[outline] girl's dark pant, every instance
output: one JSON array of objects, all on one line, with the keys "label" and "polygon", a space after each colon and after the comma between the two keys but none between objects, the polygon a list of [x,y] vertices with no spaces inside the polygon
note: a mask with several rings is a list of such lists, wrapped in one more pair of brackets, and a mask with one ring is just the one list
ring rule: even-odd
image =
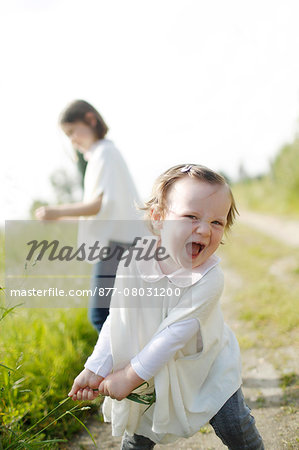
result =
[{"label": "girl's dark pant", "polygon": [[106,260],[102,260],[94,264],[91,285],[92,295],[89,302],[88,316],[91,323],[99,333],[109,313],[109,308],[116,275],[118,265],[123,252],[132,245],[130,244],[120,243],[113,241],[109,242],[110,255],[114,255],[110,258],[109,256]]},{"label": "girl's dark pant", "polygon": [[[218,412],[210,421],[210,423],[214,429],[215,433],[230,450],[264,450],[263,441],[256,427],[254,418],[250,413],[250,408],[246,405],[241,388],[235,392]],[[124,433],[121,450],[138,449],[153,449],[156,444],[150,439],[140,435],[136,435],[130,436]]]}]

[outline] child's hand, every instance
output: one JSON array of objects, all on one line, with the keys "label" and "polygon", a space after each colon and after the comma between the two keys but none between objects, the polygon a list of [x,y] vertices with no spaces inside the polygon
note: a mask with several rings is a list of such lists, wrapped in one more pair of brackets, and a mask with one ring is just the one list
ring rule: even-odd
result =
[{"label": "child's hand", "polygon": [[89,370],[90,369],[85,368],[75,379],[71,390],[68,395],[70,397],[74,400],[94,400],[99,394],[99,390],[95,391],[92,389],[98,389],[99,385],[104,379],[104,378],[96,374]]},{"label": "child's hand", "polygon": [[51,207],[45,206],[43,206],[36,209],[35,214],[36,219],[41,220],[56,220],[60,218],[61,217],[58,208]]},{"label": "child's hand", "polygon": [[133,369],[130,364],[125,368],[113,373],[107,376],[101,383],[98,389],[100,394],[106,396],[110,396],[112,399],[121,400],[128,396],[135,388],[141,385],[145,381],[139,377]]}]

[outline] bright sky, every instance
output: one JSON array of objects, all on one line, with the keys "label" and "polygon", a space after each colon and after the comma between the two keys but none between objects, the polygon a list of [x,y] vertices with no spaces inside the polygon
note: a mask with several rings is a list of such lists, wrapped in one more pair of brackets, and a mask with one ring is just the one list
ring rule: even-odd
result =
[{"label": "bright sky", "polygon": [[110,127],[109,137],[114,140],[126,159],[142,197],[147,196],[157,175],[174,164],[196,162],[236,177],[241,162],[251,175],[266,171],[281,146],[294,137],[299,115],[299,2],[295,0],[211,0],[34,0],[11,0],[0,4],[0,32],[2,69],[0,73],[1,167],[5,188],[0,200],[0,220],[26,218],[28,209],[33,199],[50,199],[49,175],[62,166],[72,174],[73,163],[57,125],[58,115],[67,103],[77,98],[82,98],[92,103],[102,114]]}]

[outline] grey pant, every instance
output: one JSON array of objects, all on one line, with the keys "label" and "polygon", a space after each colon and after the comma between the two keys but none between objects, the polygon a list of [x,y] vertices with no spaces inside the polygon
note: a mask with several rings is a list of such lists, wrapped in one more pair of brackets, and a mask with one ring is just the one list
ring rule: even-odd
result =
[{"label": "grey pant", "polygon": [[[255,421],[253,417],[250,413],[250,409],[245,403],[241,387],[224,405],[210,421],[210,423],[214,429],[215,433],[230,450],[264,450],[263,441],[255,425]],[[137,450],[146,449],[154,449],[155,443],[148,438],[136,434],[132,436],[125,434],[123,437],[121,449],[126,450],[133,449]],[[174,443],[174,448],[176,448]]]}]

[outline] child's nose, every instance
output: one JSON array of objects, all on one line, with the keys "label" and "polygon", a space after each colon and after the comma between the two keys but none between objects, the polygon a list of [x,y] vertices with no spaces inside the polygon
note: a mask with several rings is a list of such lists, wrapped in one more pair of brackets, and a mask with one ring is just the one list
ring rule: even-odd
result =
[{"label": "child's nose", "polygon": [[204,236],[206,236],[210,235],[210,226],[209,224],[205,222],[199,221],[196,225],[195,232],[196,232]]}]

